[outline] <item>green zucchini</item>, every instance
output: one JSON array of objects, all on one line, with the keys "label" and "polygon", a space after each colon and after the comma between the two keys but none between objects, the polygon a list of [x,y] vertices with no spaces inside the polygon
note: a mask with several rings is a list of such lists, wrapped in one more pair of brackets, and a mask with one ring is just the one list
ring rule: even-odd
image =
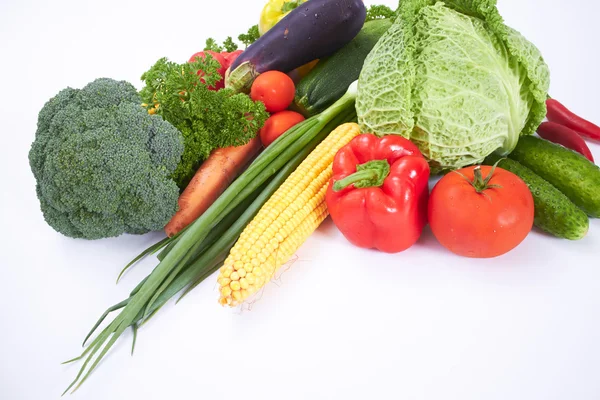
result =
[{"label": "green zucchini", "polygon": [[392,26],[392,21],[387,19],[367,21],[360,32],[353,40],[331,56],[320,60],[314,69],[299,82],[296,89],[296,96],[292,108],[308,117],[321,113],[345,94],[350,84],[357,80],[362,69],[365,59],[380,38]]},{"label": "green zucchini", "polygon": [[587,234],[589,227],[589,221],[587,215],[581,210],[566,196],[558,189],[526,167],[516,161],[506,158],[499,161],[499,157],[494,155],[487,158],[485,164],[492,165],[498,162],[498,167],[509,171],[520,177],[528,186],[533,196],[535,209],[534,214],[534,224],[542,230],[557,237],[573,240],[578,240],[583,238]]},{"label": "green zucchini", "polygon": [[569,198],[577,206],[590,216],[596,218],[600,217],[600,168],[578,153],[561,146],[533,136],[523,136],[519,141],[515,149],[508,157],[519,162],[553,185]]}]

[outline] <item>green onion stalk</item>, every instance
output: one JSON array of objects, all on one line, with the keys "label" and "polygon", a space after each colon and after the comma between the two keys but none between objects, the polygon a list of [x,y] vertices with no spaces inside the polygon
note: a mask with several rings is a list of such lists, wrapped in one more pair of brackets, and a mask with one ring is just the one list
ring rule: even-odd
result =
[{"label": "green onion stalk", "polygon": [[[184,295],[217,270],[222,264],[243,230],[269,198],[318,144],[340,124],[356,120],[355,102],[357,87],[355,82],[343,97],[322,113],[306,120],[287,131],[260,154],[246,170],[227,189],[211,206],[208,210],[178,235],[163,240],[152,246],[133,260],[122,272],[144,257],[162,250],[159,256],[160,262],[148,276],[133,290],[128,298],[106,310],[84,340],[84,351],[80,356],[66,362],[84,361],[77,376],[65,391],[79,388],[126,329],[132,327],[134,334],[134,346],[138,327],[149,319],[170,299],[182,290]],[[86,346],[87,341],[111,312],[120,310],[119,314]]]}]

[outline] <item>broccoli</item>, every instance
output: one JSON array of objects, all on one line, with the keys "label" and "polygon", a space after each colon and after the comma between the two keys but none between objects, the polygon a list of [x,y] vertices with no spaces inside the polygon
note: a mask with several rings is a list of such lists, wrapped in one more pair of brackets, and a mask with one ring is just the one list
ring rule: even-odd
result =
[{"label": "broccoli", "polygon": [[81,90],[66,88],[48,101],[39,113],[37,132],[29,154],[30,165],[37,183],[37,193],[45,220],[56,231],[73,238],[97,239],[118,236],[123,233],[140,234],[163,228],[177,210],[179,189],[170,176],[178,165],[184,149],[182,135],[176,128],[158,116],[152,116],[142,107],[140,98],[135,88],[127,82],[103,78],[91,82]]}]

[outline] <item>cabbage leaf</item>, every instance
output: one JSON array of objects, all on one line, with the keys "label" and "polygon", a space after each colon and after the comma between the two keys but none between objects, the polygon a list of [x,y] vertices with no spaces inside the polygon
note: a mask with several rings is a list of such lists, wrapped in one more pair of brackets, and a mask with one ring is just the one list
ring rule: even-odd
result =
[{"label": "cabbage leaf", "polygon": [[398,19],[377,44],[367,58],[358,83],[357,113],[362,130],[380,135],[399,134],[410,139],[417,144],[435,171],[458,168],[482,162],[485,157],[494,152],[504,156],[513,150],[520,135],[532,134],[544,118],[546,111],[545,104],[549,83],[549,71],[538,49],[516,31],[506,26],[497,10],[495,0],[449,0],[443,3],[432,0],[403,0],[400,5]]}]

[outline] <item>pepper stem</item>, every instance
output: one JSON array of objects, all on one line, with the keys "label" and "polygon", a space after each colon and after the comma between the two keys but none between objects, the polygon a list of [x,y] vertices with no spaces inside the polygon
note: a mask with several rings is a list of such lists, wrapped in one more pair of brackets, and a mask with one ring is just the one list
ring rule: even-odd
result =
[{"label": "pepper stem", "polygon": [[387,160],[374,160],[363,164],[357,165],[356,172],[334,183],[333,190],[336,192],[343,190],[353,184],[355,188],[380,187],[390,173],[390,166]]},{"label": "pepper stem", "polygon": [[295,9],[300,6],[300,0],[291,0],[293,1],[288,1],[284,2],[283,7],[282,5],[281,11],[283,14],[287,13]]}]

